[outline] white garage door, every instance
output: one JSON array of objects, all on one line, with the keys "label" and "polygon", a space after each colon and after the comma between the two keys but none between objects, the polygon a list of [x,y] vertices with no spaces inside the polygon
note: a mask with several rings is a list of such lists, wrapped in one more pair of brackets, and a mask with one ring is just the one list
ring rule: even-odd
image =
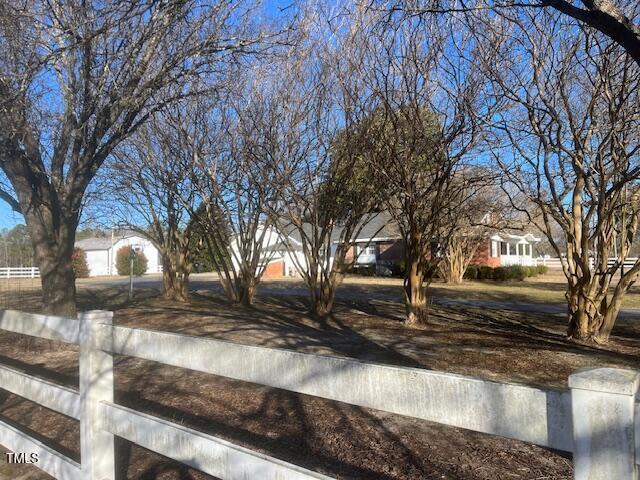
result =
[{"label": "white garage door", "polygon": [[90,276],[108,275],[108,250],[91,250],[86,252],[87,259],[87,263],[89,268]]}]

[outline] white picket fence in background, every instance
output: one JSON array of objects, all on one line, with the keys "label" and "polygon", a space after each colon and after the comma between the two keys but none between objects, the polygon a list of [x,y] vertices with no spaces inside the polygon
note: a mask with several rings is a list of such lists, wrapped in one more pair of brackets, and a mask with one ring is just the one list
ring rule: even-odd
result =
[{"label": "white picket fence in background", "polygon": [[[626,257],[624,261],[624,266],[625,270],[631,268],[635,264],[638,259],[638,257]],[[616,259],[609,259],[608,262],[608,266],[610,267],[615,263]]]},{"label": "white picket fence in background", "polygon": [[40,276],[39,268],[35,267],[0,267],[0,279],[5,278],[39,278]]},{"label": "white picket fence in background", "polygon": [[[550,268],[555,269],[561,269],[562,265],[563,259],[556,257],[539,257],[535,259],[537,265],[544,265]],[[638,257],[627,257],[624,261],[624,268],[625,270],[632,267],[638,259]],[[610,258],[608,261],[608,265],[609,267],[613,266],[617,259],[615,258]],[[594,262],[592,257],[590,261],[591,268],[593,268]]]},{"label": "white picket fence in background", "polygon": [[543,265],[548,267],[552,269],[561,269],[562,267],[562,259],[557,257],[539,257],[537,258],[536,259],[536,264],[539,265]]},{"label": "white picket fence in background", "polygon": [[31,376],[22,371],[0,365],[0,388],[80,421],[81,465],[11,425],[0,420],[0,444],[15,452],[38,455],[37,467],[62,480],[115,480],[114,436],[119,436],[131,442],[224,480],[285,480],[330,479],[324,475],[167,420],[114,403],[113,355],[123,355],[318,397],[523,441],[573,453],[574,479],[636,479],[640,434],[639,409],[636,400],[640,379],[638,371],[609,368],[599,368],[579,371],[569,377],[569,390],[546,390],[522,385],[496,382],[430,370],[384,365],[350,359],[233,343],[219,340],[112,325],[112,312],[97,311],[80,314],[78,319],[29,314],[11,310],[0,310],[0,330],[80,345],[79,391]]}]

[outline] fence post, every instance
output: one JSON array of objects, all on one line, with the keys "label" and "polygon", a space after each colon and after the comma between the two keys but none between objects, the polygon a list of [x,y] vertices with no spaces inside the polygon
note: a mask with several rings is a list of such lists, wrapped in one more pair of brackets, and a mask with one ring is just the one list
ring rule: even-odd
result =
[{"label": "fence post", "polygon": [[81,426],[81,461],[84,480],[115,480],[115,465],[114,436],[101,428],[101,424],[99,402],[104,401],[113,401],[114,386],[113,381],[113,358],[110,353],[102,351],[99,347],[100,324],[112,324],[113,313],[106,311],[91,311],[79,314],[80,326],[80,372]]},{"label": "fence post", "polygon": [[576,372],[569,377],[571,395],[574,449],[573,453],[574,471],[574,480],[608,480],[612,479],[637,480],[635,449],[635,397],[640,383],[640,375],[637,371],[612,368],[596,368]]}]

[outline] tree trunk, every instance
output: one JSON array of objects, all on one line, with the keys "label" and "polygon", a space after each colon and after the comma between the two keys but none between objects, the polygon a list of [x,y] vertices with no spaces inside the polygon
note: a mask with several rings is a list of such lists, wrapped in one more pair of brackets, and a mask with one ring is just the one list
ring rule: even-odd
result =
[{"label": "tree trunk", "polygon": [[333,308],[334,299],[322,298],[321,296],[317,296],[314,301],[312,305],[312,315],[320,317],[325,317],[331,313]]},{"label": "tree trunk", "polygon": [[246,307],[252,307],[257,289],[257,282],[254,276],[247,277],[241,277],[238,288],[238,297],[241,304]]},{"label": "tree trunk", "polygon": [[31,239],[35,254],[35,259],[39,267],[42,289],[42,306],[44,311],[49,314],[76,318],[76,292],[72,258],[75,238],[75,221],[64,222],[60,219],[56,222],[47,222],[45,218],[39,218],[34,214],[27,222]]},{"label": "tree trunk", "polygon": [[428,321],[428,311],[425,291],[423,287],[424,277],[424,273],[421,262],[416,259],[412,259],[409,263],[409,268],[406,273],[404,281],[406,314],[406,324],[411,326],[426,324]]},{"label": "tree trunk", "polygon": [[162,259],[163,267],[163,283],[162,294],[164,299],[182,302],[187,302],[189,299],[189,273],[186,268],[175,265],[174,263],[168,255],[163,255]]},{"label": "tree trunk", "polygon": [[453,257],[446,257],[441,264],[440,271],[442,274],[444,282],[448,284],[458,284],[462,283],[466,267],[464,260],[456,255],[451,256]]},{"label": "tree trunk", "polygon": [[233,281],[219,273],[220,280],[224,293],[230,303],[237,303],[241,301],[238,295],[236,286]]},{"label": "tree trunk", "polygon": [[344,275],[341,265],[345,264],[343,258],[335,258],[331,271],[328,276],[323,278],[308,286],[311,293],[311,301],[310,310],[313,315],[319,317],[325,317],[331,314],[334,306],[337,289],[341,285]]},{"label": "tree trunk", "polygon": [[609,300],[603,292],[598,292],[603,299],[599,301],[594,297],[597,295],[590,295],[581,288],[570,287],[567,292],[569,322],[567,332],[567,338],[580,342],[600,344],[605,344],[609,341],[609,337],[620,309],[623,295],[617,290]]},{"label": "tree trunk", "polygon": [[335,299],[335,295],[336,289],[330,288],[324,288],[320,287],[316,288],[311,300],[311,312],[314,316],[321,317],[325,317],[332,312]]},{"label": "tree trunk", "polygon": [[444,256],[439,266],[439,270],[445,282],[452,284],[459,284],[463,282],[465,272],[471,261],[477,249],[480,240],[474,236],[469,235],[465,237],[454,236],[448,240]]},{"label": "tree trunk", "polygon": [[42,288],[42,304],[45,312],[50,314],[68,317],[75,318],[76,314],[76,294],[75,279],[72,262],[71,255],[66,253],[66,249],[54,248],[49,249],[46,260],[38,259]]},{"label": "tree trunk", "polygon": [[[225,276],[220,275],[220,281],[227,298],[231,303],[238,304],[238,303],[246,307],[252,307],[254,302],[258,284],[258,280],[253,276],[246,277],[240,273],[234,280],[229,279]],[[248,282],[245,278],[249,278]]]}]

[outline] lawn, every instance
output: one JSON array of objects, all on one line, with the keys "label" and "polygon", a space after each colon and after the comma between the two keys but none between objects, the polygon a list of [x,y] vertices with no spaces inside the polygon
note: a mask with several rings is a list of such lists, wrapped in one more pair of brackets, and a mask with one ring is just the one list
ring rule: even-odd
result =
[{"label": "lawn", "polygon": [[[437,281],[431,284],[432,289],[436,294],[453,298],[460,297],[477,300],[488,300],[504,302],[543,303],[562,303],[566,301],[564,296],[566,287],[565,277],[559,272],[552,272],[549,274],[527,279],[523,281],[510,281],[506,282],[494,281],[465,281],[459,285],[449,285]],[[625,306],[640,305],[640,295],[631,295]]]},{"label": "lawn", "polygon": [[[560,270],[550,270],[547,274],[529,278],[523,281],[505,281],[507,282],[485,280],[481,281],[474,281],[466,280],[462,283],[457,285],[446,284],[437,279],[432,282],[429,288],[432,296],[437,297],[454,298],[470,300],[484,300],[500,302],[553,304],[565,304],[566,279]],[[390,286],[402,286],[402,279],[388,279],[373,277],[348,277],[344,283],[358,285],[370,283],[373,289],[383,285]],[[634,286],[626,296],[623,303],[623,308],[630,309],[640,309],[640,286]]]},{"label": "lawn", "polygon": [[[403,326],[400,281],[348,278],[333,318],[318,320],[305,315],[305,297],[299,295],[301,286],[294,281],[266,282],[253,310],[230,306],[218,292],[200,292],[184,305],[162,300],[154,289],[139,290],[133,302],[128,301],[125,287],[88,288],[85,282],[79,290],[80,309],[100,308],[114,310],[116,324],[199,335],[245,343],[353,357],[371,361],[447,371],[484,378],[565,389],[568,374],[584,366],[621,366],[640,369],[640,326],[631,321],[620,321],[609,346],[600,349],[564,341],[564,320],[559,316],[526,314],[510,311],[432,306],[429,326],[415,330]],[[116,370],[116,398],[119,403],[175,421],[338,478],[422,479],[427,478],[491,479],[500,478],[571,478],[571,461],[561,454],[521,442],[494,437],[389,414],[129,358],[118,358]],[[0,335],[0,362],[71,386],[77,386],[77,348],[4,333]],[[5,393],[0,399],[0,418],[18,423],[42,435],[44,441],[77,459],[77,422]],[[119,440],[118,478],[163,478],[169,479],[210,478]],[[37,311],[37,292],[22,290],[20,295],[5,298],[5,305]],[[482,288],[474,283],[462,287],[481,296]],[[445,295],[449,287],[437,286],[433,291]],[[501,285],[506,290],[520,285]],[[33,478],[48,478],[37,472]]]}]

